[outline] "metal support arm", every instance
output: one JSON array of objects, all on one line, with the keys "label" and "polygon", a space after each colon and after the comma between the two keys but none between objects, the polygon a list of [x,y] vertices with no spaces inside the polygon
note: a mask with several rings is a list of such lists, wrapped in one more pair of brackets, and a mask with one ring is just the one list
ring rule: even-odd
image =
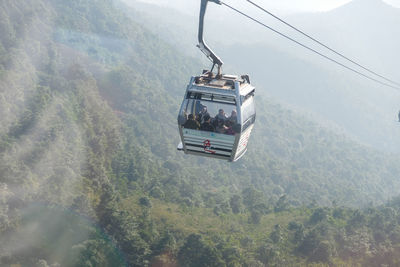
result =
[{"label": "metal support arm", "polygon": [[201,0],[201,4],[199,22],[199,26],[198,39],[199,43],[198,46],[201,51],[213,62],[213,65],[212,70],[216,64],[218,67],[218,76],[221,76],[221,68],[223,63],[221,59],[209,48],[205,42],[203,37],[204,25],[204,19],[208,2],[213,2],[217,4],[221,5],[221,1],[219,0]]}]

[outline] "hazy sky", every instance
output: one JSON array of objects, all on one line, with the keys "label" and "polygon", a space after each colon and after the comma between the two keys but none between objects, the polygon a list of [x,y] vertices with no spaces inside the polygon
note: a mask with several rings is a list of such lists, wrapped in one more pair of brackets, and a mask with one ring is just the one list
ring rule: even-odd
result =
[{"label": "hazy sky", "polygon": [[[276,12],[277,11],[286,14],[290,13],[303,12],[310,12],[327,11],[333,9],[349,2],[352,0],[278,0],[280,1],[272,0],[253,0],[257,3]],[[200,0],[139,0],[139,1],[151,3],[176,8],[187,13],[191,13],[190,9],[199,4]],[[237,7],[244,8],[248,5],[245,0],[224,0],[225,2],[233,5]],[[381,0],[396,7],[400,8],[400,0]],[[131,0],[124,0],[128,2]],[[366,1],[372,1],[370,0],[363,0]]]}]

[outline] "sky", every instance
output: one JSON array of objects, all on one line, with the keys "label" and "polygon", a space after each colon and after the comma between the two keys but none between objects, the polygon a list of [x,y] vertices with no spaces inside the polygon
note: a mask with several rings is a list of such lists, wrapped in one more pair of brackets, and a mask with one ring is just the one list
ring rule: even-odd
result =
[{"label": "sky", "polygon": [[[350,2],[353,0],[278,0],[280,1],[272,0],[254,0],[254,2],[261,5],[266,8],[270,9],[271,11],[278,12],[282,15],[303,12],[319,12],[328,11]],[[167,6],[175,8],[180,10],[186,13],[191,13],[190,10],[195,7],[199,5],[200,0],[139,0],[139,1],[151,3],[156,4],[163,6]],[[236,7],[247,9],[246,8],[247,4],[245,0],[225,0],[223,1]],[[381,0],[395,7],[400,8],[400,0]],[[128,2],[132,0],[124,0]],[[366,1],[372,1],[370,0],[363,0]]]}]

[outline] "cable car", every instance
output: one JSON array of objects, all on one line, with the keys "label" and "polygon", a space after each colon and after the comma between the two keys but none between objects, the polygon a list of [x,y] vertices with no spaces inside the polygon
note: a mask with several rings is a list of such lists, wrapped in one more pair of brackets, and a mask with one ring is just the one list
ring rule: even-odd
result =
[{"label": "cable car", "polygon": [[[207,4],[210,1],[218,4],[222,3],[218,0],[202,0],[201,3],[199,25],[199,32],[198,36],[200,49],[213,63],[211,70],[204,70],[202,74],[191,78],[186,90],[185,95],[178,116],[178,124],[181,142],[178,146],[178,150],[183,150],[186,154],[190,154],[234,161],[243,156],[247,150],[247,144],[254,125],[256,115],[254,99],[255,87],[250,84],[250,80],[248,75],[243,75],[239,76],[222,74],[221,68],[223,64],[221,60],[205,43],[203,37],[203,30],[204,20]],[[217,66],[217,73],[213,73],[214,66]]]}]

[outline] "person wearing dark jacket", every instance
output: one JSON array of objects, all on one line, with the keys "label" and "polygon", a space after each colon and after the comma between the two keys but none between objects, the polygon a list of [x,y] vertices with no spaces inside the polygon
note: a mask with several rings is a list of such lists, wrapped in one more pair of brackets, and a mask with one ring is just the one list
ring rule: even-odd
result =
[{"label": "person wearing dark jacket", "polygon": [[219,109],[219,111],[217,115],[215,116],[215,120],[217,120],[225,122],[227,119],[227,117],[223,109]]},{"label": "person wearing dark jacket", "polygon": [[207,114],[203,116],[204,121],[202,125],[201,124],[200,130],[205,131],[214,132],[215,130],[214,126],[211,123],[211,119],[210,115]]},{"label": "person wearing dark jacket", "polygon": [[231,126],[237,123],[237,114],[236,110],[232,110],[231,115],[231,116],[227,118],[227,126]]},{"label": "person wearing dark jacket", "polygon": [[188,119],[183,125],[184,128],[191,129],[199,130],[200,126],[199,122],[198,122],[194,119],[194,115],[193,114],[189,114]]},{"label": "person wearing dark jacket", "polygon": [[200,124],[204,123],[205,121],[204,119],[206,115],[210,115],[209,114],[207,110],[207,106],[203,106],[203,108],[202,109],[198,115],[198,120]]}]

